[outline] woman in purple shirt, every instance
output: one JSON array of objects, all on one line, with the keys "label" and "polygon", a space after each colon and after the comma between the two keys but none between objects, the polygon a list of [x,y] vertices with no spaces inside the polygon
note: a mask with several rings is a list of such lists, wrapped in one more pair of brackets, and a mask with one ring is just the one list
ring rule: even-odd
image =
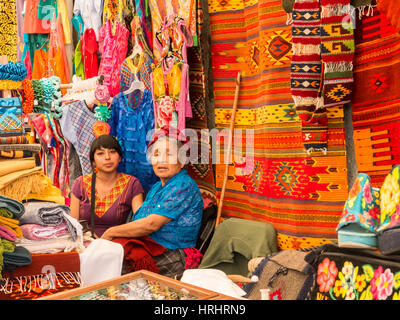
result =
[{"label": "woman in purple shirt", "polygon": [[[139,181],[136,177],[126,174],[118,172],[117,169],[122,157],[122,151],[118,141],[109,135],[102,135],[95,139],[91,145],[90,154],[90,160],[96,173],[95,188],[94,232],[97,237],[101,237],[105,231],[111,227],[125,223],[132,208],[134,213],[139,209],[143,202],[143,188]],[[92,174],[82,176],[75,180],[71,190],[71,216],[79,220],[84,220],[88,221],[90,226],[91,216],[91,206]]]}]

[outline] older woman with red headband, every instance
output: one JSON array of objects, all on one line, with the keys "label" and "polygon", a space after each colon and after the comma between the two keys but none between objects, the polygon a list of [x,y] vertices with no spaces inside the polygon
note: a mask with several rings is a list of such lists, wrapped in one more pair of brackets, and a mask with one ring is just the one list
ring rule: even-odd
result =
[{"label": "older woman with red headband", "polygon": [[[203,201],[199,188],[193,179],[189,176],[179,155],[186,154],[185,149],[186,138],[175,128],[165,127],[155,133],[148,147],[148,156],[152,163],[154,172],[161,179],[149,191],[143,204],[134,215],[132,221],[128,223],[109,228],[101,237],[110,241],[114,238],[135,238],[148,236],[154,241],[165,248],[167,252],[173,251],[184,256],[183,250],[195,246],[202,219]],[[183,272],[184,262],[180,271]]]}]

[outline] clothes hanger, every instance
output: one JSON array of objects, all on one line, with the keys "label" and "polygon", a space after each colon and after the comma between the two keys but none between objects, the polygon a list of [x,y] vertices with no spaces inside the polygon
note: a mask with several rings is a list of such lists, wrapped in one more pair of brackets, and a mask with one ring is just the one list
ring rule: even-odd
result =
[{"label": "clothes hanger", "polygon": [[144,83],[138,79],[137,78],[136,73],[135,75],[135,79],[131,84],[129,88],[126,91],[122,92],[126,95],[127,95],[135,91],[135,90],[139,90],[143,93],[145,89]]}]

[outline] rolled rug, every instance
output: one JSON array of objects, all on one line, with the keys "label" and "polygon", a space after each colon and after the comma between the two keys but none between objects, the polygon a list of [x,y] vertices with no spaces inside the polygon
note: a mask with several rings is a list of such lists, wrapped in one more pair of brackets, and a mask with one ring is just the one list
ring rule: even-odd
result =
[{"label": "rolled rug", "polygon": [[8,218],[20,219],[19,218],[24,214],[25,210],[24,205],[20,202],[11,198],[1,195],[0,196],[0,209],[6,209],[13,214],[13,216]]},{"label": "rolled rug", "polygon": [[69,220],[65,218],[64,213],[69,215],[70,209],[68,206],[60,204],[55,203],[38,201],[39,202],[29,202],[24,204],[25,208],[25,213],[21,216],[20,221],[20,225],[27,224],[35,224],[47,226],[57,226],[64,222],[66,223],[71,236],[74,241],[77,239],[77,232],[75,228]]}]

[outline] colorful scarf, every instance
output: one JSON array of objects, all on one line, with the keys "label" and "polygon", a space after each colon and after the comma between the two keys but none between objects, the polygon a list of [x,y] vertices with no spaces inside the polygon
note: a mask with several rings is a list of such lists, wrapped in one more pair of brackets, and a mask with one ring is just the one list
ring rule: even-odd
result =
[{"label": "colorful scarf", "polygon": [[327,117],[326,112],[323,108],[323,100],[321,96],[321,83],[322,65],[321,60],[320,13],[319,0],[296,0],[293,7],[292,20],[292,43],[293,53],[291,67],[291,86],[292,96],[296,106],[297,113],[302,122],[302,130],[303,142],[307,152],[318,151],[327,151]]},{"label": "colorful scarf", "polygon": [[350,19],[351,9],[350,0],[320,0],[321,8],[321,54],[324,72],[324,80],[323,84],[324,104],[324,108],[345,104],[351,102],[353,78],[352,71],[353,67],[354,49],[355,51],[353,26]]}]

